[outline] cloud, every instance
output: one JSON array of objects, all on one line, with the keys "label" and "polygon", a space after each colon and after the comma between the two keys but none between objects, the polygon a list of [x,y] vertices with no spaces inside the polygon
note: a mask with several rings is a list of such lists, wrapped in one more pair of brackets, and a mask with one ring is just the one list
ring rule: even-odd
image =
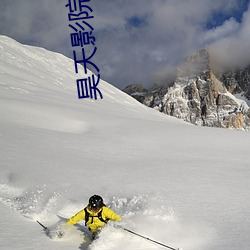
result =
[{"label": "cloud", "polygon": [[[168,73],[182,60],[204,46],[211,46],[215,54],[227,61],[231,59],[226,58],[228,53],[226,49],[235,48],[238,44],[242,46],[240,54],[248,53],[249,29],[249,16],[247,11],[241,21],[233,15],[242,7],[237,0],[199,0],[153,0],[132,0],[128,1],[122,0],[91,0],[88,5],[93,9],[94,18],[89,20],[94,29],[97,51],[93,58],[93,62],[100,68],[101,77],[118,87],[122,88],[131,83],[141,83],[148,87],[158,81],[163,81],[168,78]],[[67,18],[68,11],[65,7],[67,0],[24,0],[20,1],[8,0],[2,0],[0,19],[0,33],[8,35],[22,42],[41,46],[67,55],[72,56],[73,49],[70,44],[70,30]],[[217,18],[222,17],[223,22],[219,23]],[[213,28],[208,28],[208,24],[213,24]]]},{"label": "cloud", "polygon": [[[181,1],[150,1],[144,0],[142,6],[142,1],[134,1],[133,4],[124,4],[125,1],[119,1],[111,6],[106,6],[106,8],[111,8],[111,11],[116,13],[108,23],[97,30],[97,34],[103,32],[101,40],[98,45],[99,50],[106,51],[105,56],[106,60],[97,61],[102,64],[101,68],[105,68],[105,64],[109,65],[108,73],[116,84],[123,86],[132,82],[141,83],[148,86],[155,82],[165,80],[168,76],[168,72],[182,60],[197,50],[224,38],[233,32],[237,32],[241,27],[237,20],[230,16],[237,7],[237,1],[234,0],[230,1],[197,1],[193,0]],[[206,30],[206,25],[214,15],[215,12],[230,18],[221,25],[211,30]],[[138,27],[132,23],[130,28],[127,21],[132,19],[140,20]],[[107,13],[103,5],[104,13],[100,14],[99,18],[105,19]],[[119,12],[114,11],[119,9]]]},{"label": "cloud", "polygon": [[[215,40],[214,42],[210,44],[210,51],[214,54],[215,59],[218,63],[223,65],[226,67],[233,67],[237,66],[239,67],[243,67],[250,64],[250,57],[249,53],[250,49],[250,8],[243,14],[242,22],[237,24],[237,28],[232,30],[233,31],[220,39]],[[226,28],[226,24],[221,27],[221,29]]]},{"label": "cloud", "polygon": [[37,0],[24,0],[20,1],[10,0],[1,0],[0,25],[0,33],[11,37],[21,42],[33,45],[41,46],[53,50],[60,51],[62,52],[65,48],[64,44],[67,39],[67,11],[66,9],[60,0],[45,0],[41,1]]},{"label": "cloud", "polygon": [[204,33],[201,37],[200,42],[202,44],[210,44],[217,41],[236,33],[239,30],[240,26],[240,25],[233,17],[228,20],[224,21],[224,23],[220,26],[216,26],[218,27],[208,30],[204,31]]}]

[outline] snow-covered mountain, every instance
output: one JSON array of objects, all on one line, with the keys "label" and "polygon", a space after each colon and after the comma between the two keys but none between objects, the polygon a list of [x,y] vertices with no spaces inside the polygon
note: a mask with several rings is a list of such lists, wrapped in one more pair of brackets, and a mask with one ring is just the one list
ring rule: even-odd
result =
[{"label": "snow-covered mountain", "polygon": [[49,239],[36,222],[37,218],[52,229],[59,219],[57,215],[67,218],[84,208],[90,196],[95,193],[102,195],[106,204],[122,216],[123,226],[138,233],[175,248],[181,247],[185,250],[233,250],[237,249],[248,250],[250,245],[249,235],[250,201],[249,141],[250,135],[242,131],[215,129],[194,126],[149,108],[107,83],[101,80],[98,86],[103,95],[103,99],[78,99],[76,87],[76,78],[90,76],[91,72],[85,75],[84,70],[79,68],[79,75],[75,74],[74,61],[59,54],[39,48],[22,45],[8,37],[0,36],[0,203],[1,221],[0,248],[6,250],[21,249],[35,249],[130,250],[142,249],[146,250],[163,249],[160,246],[122,230],[109,225],[102,231],[99,238],[92,244],[84,234],[84,222],[68,230],[62,239]]},{"label": "snow-covered mountain", "polygon": [[209,52],[205,48],[188,58],[178,69],[176,78],[174,82],[170,87],[164,85],[160,87],[156,86],[148,91],[145,90],[141,91],[138,87],[133,91],[134,86],[129,86],[123,91],[135,97],[139,101],[164,113],[181,119],[194,124],[199,125],[214,127],[245,129],[249,129],[250,125],[250,109],[248,105],[250,101],[248,100],[250,87],[249,68],[242,70],[228,71],[223,73],[214,71]]}]

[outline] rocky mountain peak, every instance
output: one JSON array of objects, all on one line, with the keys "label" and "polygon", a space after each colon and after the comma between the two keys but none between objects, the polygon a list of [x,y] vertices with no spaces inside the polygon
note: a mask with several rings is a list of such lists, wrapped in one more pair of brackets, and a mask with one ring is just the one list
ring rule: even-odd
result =
[{"label": "rocky mountain peak", "polygon": [[129,93],[138,100],[148,106],[156,109],[168,115],[174,116],[197,125],[216,127],[244,129],[250,128],[250,111],[249,107],[245,101],[237,98],[232,94],[237,93],[245,93],[245,97],[249,92],[250,78],[250,74],[248,70],[242,70],[238,72],[233,71],[225,73],[215,74],[212,68],[209,51],[204,48],[193,55],[189,57],[178,67],[176,79],[171,86],[167,86],[155,87],[147,91],[140,92],[140,96],[136,98],[134,93]]},{"label": "rocky mountain peak", "polygon": [[210,65],[209,54],[207,50],[206,49],[202,49],[190,57],[189,57],[178,67],[177,72],[177,77],[193,77],[197,75],[201,75],[206,73],[206,72],[210,70]]}]

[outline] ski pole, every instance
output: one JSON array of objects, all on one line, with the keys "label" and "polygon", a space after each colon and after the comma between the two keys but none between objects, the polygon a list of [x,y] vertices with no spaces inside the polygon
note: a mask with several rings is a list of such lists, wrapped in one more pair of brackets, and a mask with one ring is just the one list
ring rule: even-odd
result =
[{"label": "ski pole", "polygon": [[145,239],[152,242],[167,248],[173,250],[181,250],[178,248],[174,248],[166,245],[157,241],[156,241],[144,236],[130,230],[125,228],[121,228],[124,230],[130,233]]},{"label": "ski pole", "polygon": [[43,227],[45,231],[49,229],[48,228],[42,224],[42,223],[37,220],[37,223]]}]

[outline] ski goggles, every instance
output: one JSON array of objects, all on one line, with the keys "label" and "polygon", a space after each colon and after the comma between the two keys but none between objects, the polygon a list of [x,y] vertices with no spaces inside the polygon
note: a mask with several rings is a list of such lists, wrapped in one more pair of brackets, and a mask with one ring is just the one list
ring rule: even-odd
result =
[{"label": "ski goggles", "polygon": [[96,212],[100,210],[101,208],[97,206],[90,205],[89,207],[91,211]]}]

